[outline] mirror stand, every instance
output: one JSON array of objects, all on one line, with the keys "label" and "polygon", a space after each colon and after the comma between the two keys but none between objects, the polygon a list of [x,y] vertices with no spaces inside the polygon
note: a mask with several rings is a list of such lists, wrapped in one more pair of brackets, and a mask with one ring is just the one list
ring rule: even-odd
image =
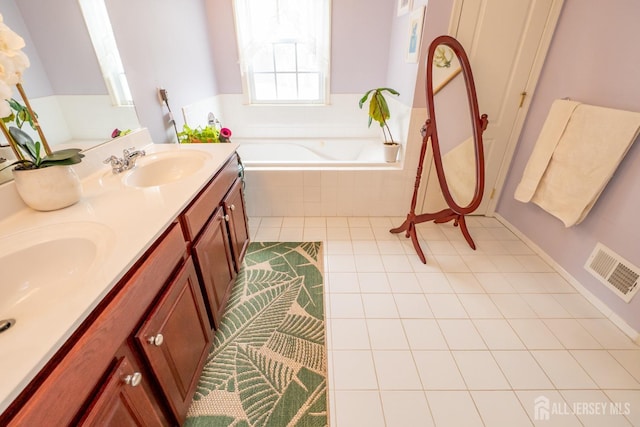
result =
[{"label": "mirror stand", "polygon": [[[476,246],[466,225],[465,216],[476,210],[481,202],[484,190],[485,173],[482,134],[487,127],[488,121],[486,114],[480,115],[471,68],[468,58],[463,48],[457,40],[449,36],[439,36],[430,45],[426,65],[434,64],[441,59],[435,55],[441,55],[444,47],[450,49],[459,63],[464,80],[471,122],[473,144],[475,173],[475,188],[468,200],[461,200],[454,196],[447,181],[455,178],[449,169],[450,176],[446,177],[436,123],[436,117],[434,105],[434,93],[439,91],[447,83],[439,84],[434,79],[434,67],[428,66],[426,76],[426,91],[428,112],[429,116],[420,131],[423,139],[419,157],[415,183],[410,209],[406,219],[399,227],[391,229],[390,233],[398,233],[405,232],[405,237],[410,238],[418,256],[422,263],[426,265],[426,258],[420,246],[416,225],[425,222],[444,223],[452,221],[454,226],[459,227],[465,239],[474,251]],[[424,162],[429,142],[431,142],[433,153],[433,160],[440,188],[448,207],[440,211],[433,213],[416,214],[415,210],[417,203]],[[454,74],[449,80],[453,79],[458,74]]]}]

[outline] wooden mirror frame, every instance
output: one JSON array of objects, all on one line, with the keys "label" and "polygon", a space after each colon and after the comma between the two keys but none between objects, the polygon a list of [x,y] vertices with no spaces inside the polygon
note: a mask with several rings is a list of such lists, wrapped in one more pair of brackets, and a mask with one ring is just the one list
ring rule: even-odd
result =
[{"label": "wooden mirror frame", "polygon": [[[428,117],[421,130],[423,139],[419,159],[413,195],[410,210],[406,219],[401,226],[391,229],[391,233],[406,232],[406,237],[410,237],[414,247],[422,263],[426,264],[426,258],[420,246],[415,226],[420,223],[433,220],[436,224],[454,221],[454,227],[459,225],[462,233],[472,249],[476,249],[475,244],[469,233],[464,216],[469,214],[476,210],[482,201],[485,180],[484,157],[482,134],[487,127],[488,121],[486,114],[480,115],[472,72],[469,60],[463,47],[454,37],[444,35],[436,38],[430,43],[426,64],[426,94]],[[461,206],[456,203],[450,192],[442,162],[440,146],[438,138],[434,100],[433,75],[432,65],[436,48],[441,45],[445,45],[452,49],[460,64],[465,82],[473,131],[476,173],[476,183],[474,195],[470,203],[465,206]],[[434,213],[427,213],[416,215],[415,211],[426,152],[429,141],[431,142],[434,163],[440,187],[448,208]]]}]

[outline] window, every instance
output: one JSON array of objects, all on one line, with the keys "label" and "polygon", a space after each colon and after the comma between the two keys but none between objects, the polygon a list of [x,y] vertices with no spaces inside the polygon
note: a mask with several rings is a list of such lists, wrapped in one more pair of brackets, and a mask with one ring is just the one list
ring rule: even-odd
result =
[{"label": "window", "polygon": [[325,103],[328,84],[330,24],[330,0],[235,0],[236,25],[242,72],[246,89],[251,103]]},{"label": "window", "polygon": [[113,32],[104,0],[79,0],[80,5],[95,52],[99,62],[105,83],[113,104],[117,106],[133,106],[133,101],[123,67]]}]

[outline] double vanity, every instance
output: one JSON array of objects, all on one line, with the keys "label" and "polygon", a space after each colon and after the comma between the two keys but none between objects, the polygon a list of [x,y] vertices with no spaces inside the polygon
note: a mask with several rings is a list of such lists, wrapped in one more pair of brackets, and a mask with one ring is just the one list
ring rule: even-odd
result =
[{"label": "double vanity", "polygon": [[[3,206],[0,210],[0,398],[0,425],[174,425],[183,423],[228,295],[241,264],[249,240],[241,179],[238,172],[237,144],[154,145],[144,129],[87,152],[77,170],[82,178],[83,197],[79,203],[59,211],[37,212],[21,205],[10,183],[0,187]],[[145,151],[134,168],[115,174],[101,161],[132,147]]]}]

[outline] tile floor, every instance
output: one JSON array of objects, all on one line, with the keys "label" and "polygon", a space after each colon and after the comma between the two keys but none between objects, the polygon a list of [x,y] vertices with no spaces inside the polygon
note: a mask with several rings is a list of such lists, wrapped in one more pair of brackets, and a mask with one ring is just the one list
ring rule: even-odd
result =
[{"label": "tile floor", "polygon": [[331,427],[416,426],[640,426],[640,349],[534,252],[495,218],[471,217],[467,222],[479,250],[471,250],[453,225],[419,224],[418,229],[428,261],[427,266],[420,263],[409,240],[387,230],[402,223],[403,218],[371,217],[266,217],[249,219],[252,241],[325,241],[325,276]]}]

